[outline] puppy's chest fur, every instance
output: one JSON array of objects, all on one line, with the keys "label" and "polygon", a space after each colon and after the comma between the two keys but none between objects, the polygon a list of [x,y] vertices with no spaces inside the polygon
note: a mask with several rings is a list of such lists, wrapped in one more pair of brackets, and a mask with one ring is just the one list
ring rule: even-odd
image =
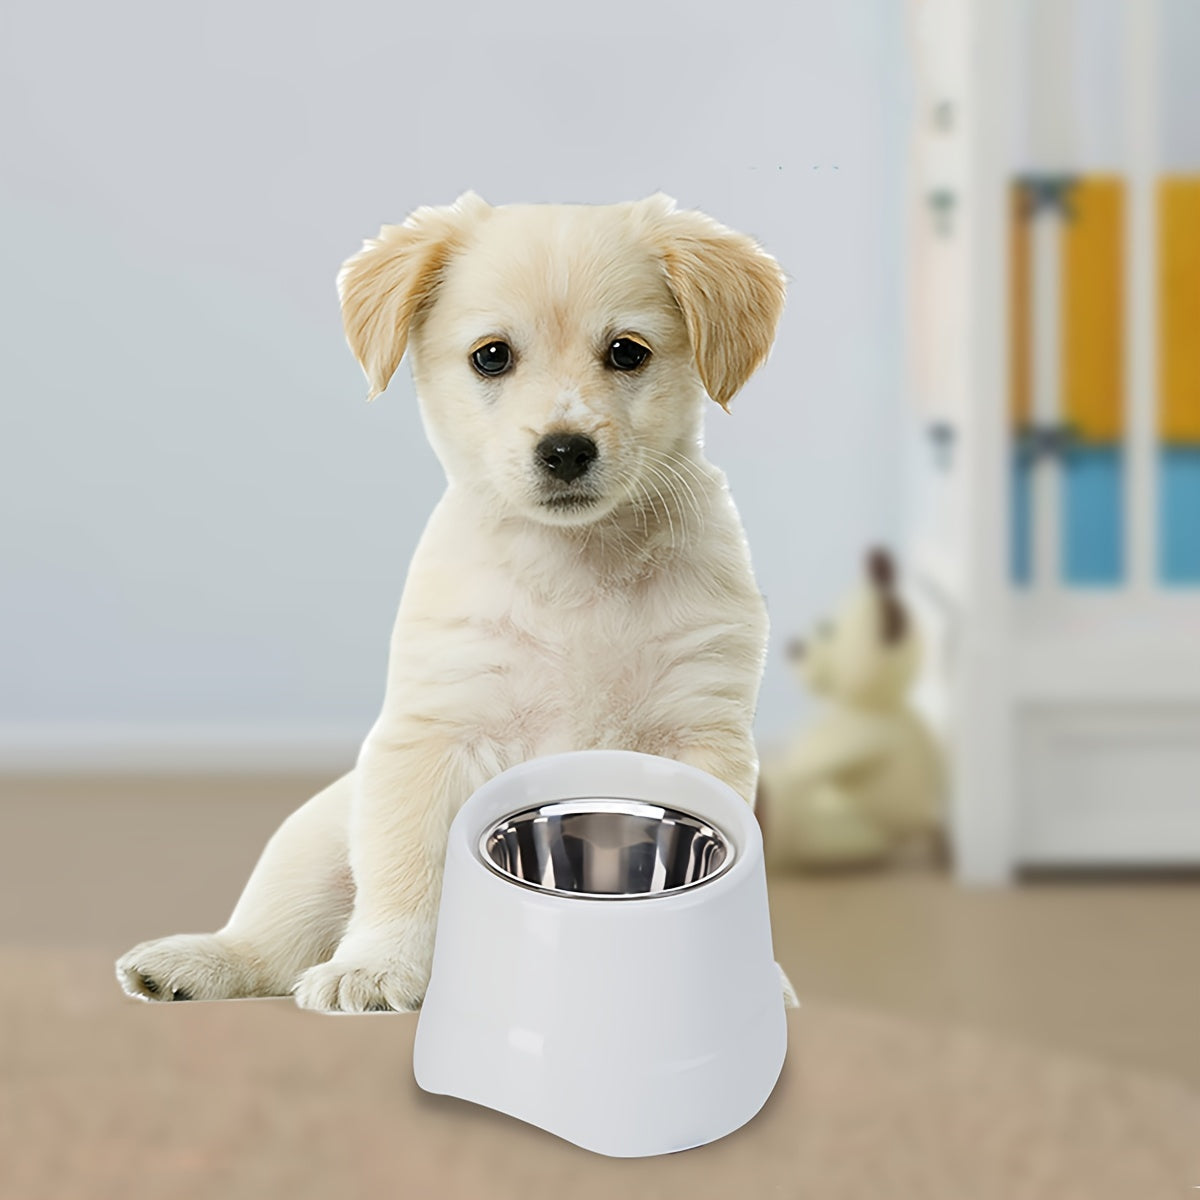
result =
[{"label": "puppy's chest fur", "polygon": [[617,747],[669,754],[705,714],[714,692],[728,699],[743,696],[752,708],[765,636],[765,615],[759,615],[754,588],[714,592],[691,562],[660,564],[638,577],[620,581],[576,577],[567,583],[529,577],[498,567],[474,571],[470,593],[441,589],[441,609],[403,612],[397,631],[395,682],[410,704],[466,742],[482,739],[511,760],[574,749]]},{"label": "puppy's chest fur", "polygon": [[506,742],[514,738],[533,754],[612,745],[648,750],[664,748],[674,730],[663,692],[670,676],[688,668],[679,629],[663,622],[653,603],[644,596],[597,595],[581,607],[542,614],[549,619],[529,621],[540,606],[526,603],[493,624],[497,706],[490,731]]}]

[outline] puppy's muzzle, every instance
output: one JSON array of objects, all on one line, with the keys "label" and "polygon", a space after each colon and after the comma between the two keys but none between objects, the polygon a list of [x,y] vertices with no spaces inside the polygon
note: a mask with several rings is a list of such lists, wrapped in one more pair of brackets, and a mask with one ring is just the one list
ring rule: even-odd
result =
[{"label": "puppy's muzzle", "polygon": [[536,446],[536,457],[543,469],[553,478],[564,483],[569,483],[586,473],[598,454],[596,444],[586,435],[571,433],[555,433],[542,438]]}]

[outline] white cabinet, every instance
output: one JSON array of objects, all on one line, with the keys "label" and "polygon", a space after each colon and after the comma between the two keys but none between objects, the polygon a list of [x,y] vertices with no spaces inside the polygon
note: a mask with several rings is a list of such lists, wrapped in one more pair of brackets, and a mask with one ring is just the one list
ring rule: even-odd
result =
[{"label": "white cabinet", "polygon": [[1200,778],[1200,705],[1160,702],[1147,704],[1030,702],[1020,707],[1016,728],[1018,810],[1015,831],[1015,853],[1022,864],[1173,864],[1200,859],[1200,824],[1196,820],[1197,782]]}]

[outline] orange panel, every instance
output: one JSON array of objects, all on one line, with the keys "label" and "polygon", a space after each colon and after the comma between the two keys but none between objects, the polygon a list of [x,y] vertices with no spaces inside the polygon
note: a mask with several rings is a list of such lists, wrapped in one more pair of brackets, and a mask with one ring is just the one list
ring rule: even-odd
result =
[{"label": "orange panel", "polygon": [[1166,444],[1200,445],[1200,175],[1165,177],[1159,183],[1158,259],[1160,435]]},{"label": "orange panel", "polygon": [[1029,222],[1022,214],[1022,187],[1015,183],[1010,187],[1009,254],[1009,396],[1011,421],[1015,429],[1026,427],[1031,423],[1031,253]]},{"label": "orange panel", "polygon": [[1086,443],[1111,443],[1120,439],[1123,425],[1124,361],[1124,184],[1116,176],[1091,176],[1080,179],[1070,192],[1069,203],[1073,216],[1063,222],[1061,244],[1061,371],[1062,421],[1071,424]]}]

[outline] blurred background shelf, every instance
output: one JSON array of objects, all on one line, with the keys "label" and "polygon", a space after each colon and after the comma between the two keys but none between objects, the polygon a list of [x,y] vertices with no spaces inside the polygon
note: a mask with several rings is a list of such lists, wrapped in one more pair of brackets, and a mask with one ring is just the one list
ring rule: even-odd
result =
[{"label": "blurred background shelf", "polygon": [[947,740],[954,783],[952,838],[958,875],[968,882],[1001,883],[1029,865],[1121,866],[1200,863],[1200,418],[1200,131],[1200,78],[1186,64],[1200,56],[1200,10],[1174,0],[991,4],[983,0],[920,0],[910,6],[917,98],[910,176],[910,392],[928,437],[911,470],[914,517],[911,540],[921,614],[933,648],[923,693]]}]

